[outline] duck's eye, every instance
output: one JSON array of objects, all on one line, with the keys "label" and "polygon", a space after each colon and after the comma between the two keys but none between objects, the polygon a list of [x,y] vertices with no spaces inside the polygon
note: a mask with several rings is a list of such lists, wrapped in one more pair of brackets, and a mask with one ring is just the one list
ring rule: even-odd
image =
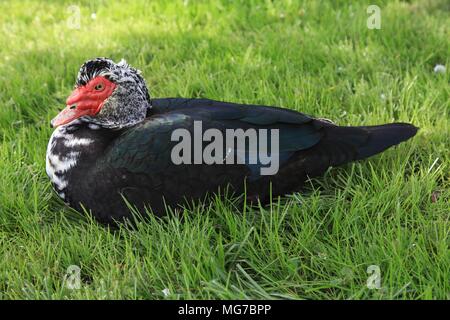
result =
[{"label": "duck's eye", "polygon": [[102,83],[98,83],[95,87],[94,89],[97,91],[100,91],[104,89],[104,84]]}]

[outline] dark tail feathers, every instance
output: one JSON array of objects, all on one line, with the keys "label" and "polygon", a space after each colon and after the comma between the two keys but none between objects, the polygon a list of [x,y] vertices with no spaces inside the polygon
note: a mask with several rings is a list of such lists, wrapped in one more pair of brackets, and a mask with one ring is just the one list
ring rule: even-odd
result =
[{"label": "dark tail feathers", "polygon": [[392,146],[396,145],[407,140],[415,135],[418,129],[418,128],[413,125],[404,123],[393,123],[384,125],[357,127],[369,133],[366,142],[361,145],[357,148],[358,154],[357,159],[361,159],[366,158],[381,152]]},{"label": "dark tail feathers", "polygon": [[374,126],[348,127],[337,126],[329,123],[325,124],[322,122],[325,128],[325,136],[320,146],[329,156],[329,165],[337,166],[345,163],[351,161],[363,159],[372,156],[385,150],[390,147],[398,144],[412,137],[416,134],[418,128],[410,124],[400,123],[396,123]]}]

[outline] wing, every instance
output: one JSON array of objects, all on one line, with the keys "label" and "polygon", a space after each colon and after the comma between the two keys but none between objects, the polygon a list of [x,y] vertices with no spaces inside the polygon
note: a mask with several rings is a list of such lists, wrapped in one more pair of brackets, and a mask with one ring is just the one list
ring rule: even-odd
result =
[{"label": "wing", "polygon": [[[225,137],[227,129],[269,129],[267,130],[278,129],[279,135],[279,153],[280,165],[286,162],[297,151],[307,149],[317,144],[323,135],[321,123],[304,114],[282,108],[228,103],[205,99],[189,99],[170,98],[152,100],[152,113],[144,122],[129,130],[115,141],[108,150],[105,160],[115,167],[127,168],[132,171],[147,172],[156,172],[166,169],[167,163],[171,163],[170,155],[175,143],[171,143],[171,134],[176,129],[183,128],[187,130],[193,135],[194,121],[201,121],[203,131],[212,128],[220,130]],[[257,164],[247,165],[252,179],[258,179],[262,164],[258,162]],[[247,150],[241,150],[235,145],[235,154],[240,155],[247,160],[251,156]]]}]

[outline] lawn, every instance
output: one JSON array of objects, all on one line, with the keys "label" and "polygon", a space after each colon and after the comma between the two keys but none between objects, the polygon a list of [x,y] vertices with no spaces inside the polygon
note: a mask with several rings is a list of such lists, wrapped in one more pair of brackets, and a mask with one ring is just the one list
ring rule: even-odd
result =
[{"label": "lawn", "polygon": [[[374,2],[318,1],[161,1],[1,1],[0,9],[0,299],[248,299],[450,299],[450,230],[449,153],[450,7],[447,1],[375,1],[381,10],[381,29],[369,29],[367,7]],[[48,123],[65,104],[65,99],[71,91],[79,67],[86,59],[106,55],[118,61],[123,57],[132,65],[142,70],[152,97],[203,97],[234,102],[275,105],[334,120],[341,125],[365,125],[392,122],[410,122],[421,128],[416,137],[371,159],[329,170],[325,176],[312,180],[303,192],[273,201],[271,205],[259,208],[239,205],[233,199],[216,201],[186,212],[184,221],[174,217],[140,224],[134,229],[109,230],[89,218],[66,207],[53,192],[45,172],[45,151],[52,130]],[[80,267],[80,289],[73,288],[66,271],[71,265]],[[447,70],[441,73],[433,72],[437,64],[445,65]]]}]

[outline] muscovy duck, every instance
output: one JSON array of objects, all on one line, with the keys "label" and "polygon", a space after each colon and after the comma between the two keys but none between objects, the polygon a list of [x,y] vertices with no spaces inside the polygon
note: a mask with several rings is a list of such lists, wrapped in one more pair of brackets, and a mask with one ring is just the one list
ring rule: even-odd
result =
[{"label": "muscovy duck", "polygon": [[[46,171],[56,192],[64,201],[77,210],[88,209],[99,222],[110,224],[131,218],[130,203],[143,213],[148,209],[158,216],[165,215],[167,207],[176,208],[200,199],[230,187],[234,193],[246,195],[249,200],[267,201],[269,196],[285,195],[297,191],[308,178],[320,175],[330,167],[369,157],[410,138],[416,134],[417,128],[411,124],[395,123],[376,126],[342,127],[323,119],[317,119],[295,111],[274,107],[238,104],[202,99],[169,98],[151,99],[144,79],[138,70],[130,66],[123,60],[117,63],[107,58],[98,58],[85,62],[79,70],[74,91],[66,101],[67,106],[50,122],[55,129],[49,141],[46,158]],[[249,161],[249,151],[235,146],[224,145],[225,158],[241,155],[244,160],[227,163],[208,163],[204,161],[177,163],[172,158],[173,149],[180,142],[173,139],[173,132],[180,128],[195,135],[195,123],[201,123],[204,129],[213,129],[225,135],[228,129],[267,129],[277,133],[278,148],[267,146],[268,154],[276,156],[279,169],[273,174],[262,174],[263,161]],[[201,141],[202,148],[208,144],[207,138]]]}]

